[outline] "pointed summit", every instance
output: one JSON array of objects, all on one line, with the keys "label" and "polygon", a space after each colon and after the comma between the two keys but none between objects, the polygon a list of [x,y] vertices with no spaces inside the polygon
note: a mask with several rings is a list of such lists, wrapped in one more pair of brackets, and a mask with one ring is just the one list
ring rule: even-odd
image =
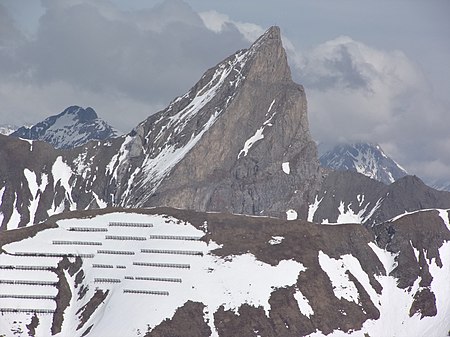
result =
[{"label": "pointed summit", "polygon": [[249,51],[254,55],[255,59],[254,67],[259,76],[263,75],[266,82],[271,80],[278,81],[283,79],[291,81],[291,72],[287,60],[287,56],[284,48],[282,42],[280,28],[277,26],[272,26],[252,45]]},{"label": "pointed summit", "polygon": [[119,154],[109,166],[113,181],[117,186],[113,202],[125,206],[156,206],[161,205],[200,210],[223,211],[248,214],[284,216],[289,209],[304,217],[307,211],[307,200],[315,189],[319,170],[316,147],[309,132],[306,98],[303,87],[292,81],[285,51],[282,44],[280,29],[275,26],[270,28],[248,49],[237,52],[206,72],[188,93],[176,99],[164,110],[150,117],[136,128],[121,149]]}]

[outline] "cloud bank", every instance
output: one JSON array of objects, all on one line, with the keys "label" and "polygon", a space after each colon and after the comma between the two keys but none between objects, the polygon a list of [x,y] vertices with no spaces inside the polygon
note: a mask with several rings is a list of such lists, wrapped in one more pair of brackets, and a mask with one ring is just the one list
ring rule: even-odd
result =
[{"label": "cloud bank", "polygon": [[[141,121],[167,104],[172,99],[188,90],[207,68],[211,67],[231,53],[248,45],[241,33],[233,25],[214,33],[204,25],[201,17],[182,1],[166,1],[150,9],[137,11],[122,11],[107,0],[83,1],[79,0],[63,1],[46,0],[41,2],[45,7],[45,13],[40,19],[36,35],[29,39],[25,39],[10,18],[4,7],[0,7],[1,28],[0,32],[0,94],[2,122],[14,123],[34,122],[63,110],[67,106],[76,104],[92,106],[98,110],[99,114],[118,128],[127,131]],[[18,120],[11,121],[11,111],[21,116]]]}]

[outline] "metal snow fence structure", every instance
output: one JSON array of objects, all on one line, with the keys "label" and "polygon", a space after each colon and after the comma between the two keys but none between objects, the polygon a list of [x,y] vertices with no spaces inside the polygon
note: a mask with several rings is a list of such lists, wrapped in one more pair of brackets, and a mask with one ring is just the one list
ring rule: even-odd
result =
[{"label": "metal snow fence structure", "polygon": [[28,299],[47,300],[55,300],[56,297],[55,296],[47,295],[33,295],[11,294],[0,294],[0,298],[22,299]]},{"label": "metal snow fence structure", "polygon": [[135,280],[152,281],[166,282],[170,282],[181,283],[183,279],[179,278],[169,278],[151,277],[143,277],[137,276],[136,275]]},{"label": "metal snow fence structure", "polygon": [[55,286],[59,283],[58,282],[52,281],[43,281],[35,280],[37,281],[29,280],[0,280],[0,284],[4,284],[23,285],[28,285],[47,286]]},{"label": "metal snow fence structure", "polygon": [[126,222],[109,222],[109,226],[112,227],[139,227],[143,228],[148,227],[153,227],[153,224],[151,223],[144,223]]},{"label": "metal snow fence structure", "polygon": [[203,256],[203,252],[201,251],[180,250],[172,250],[152,249],[141,249],[141,253],[145,253],[164,254],[171,254],[184,255]]},{"label": "metal snow fence structure", "polygon": [[91,245],[98,246],[102,245],[102,242],[90,241],[75,241],[57,240],[53,240],[52,243],[54,245]]},{"label": "metal snow fence structure", "polygon": [[132,276],[125,276],[124,278],[128,280],[134,280],[134,277]]},{"label": "metal snow fence structure", "polygon": [[149,239],[155,239],[174,240],[180,240],[193,241],[197,241],[201,240],[201,237],[191,236],[187,236],[169,235],[151,235],[150,234]]},{"label": "metal snow fence structure", "polygon": [[50,271],[57,267],[47,266],[37,266],[39,265],[34,266],[16,265],[0,265],[0,269],[20,270],[39,270]]},{"label": "metal snow fence structure", "polygon": [[15,252],[15,253],[11,255],[17,256],[38,257],[61,257],[59,258],[68,257],[75,257],[90,258],[94,258],[94,254],[74,253],[52,253],[38,252],[40,253],[32,252]]},{"label": "metal snow fence structure", "polygon": [[96,263],[92,264],[92,267],[95,268],[114,268],[114,266],[113,265],[103,264],[94,264]]},{"label": "metal snow fence structure", "polygon": [[86,232],[107,232],[108,230],[108,228],[100,227],[70,227],[69,226],[68,231]]},{"label": "metal snow fence structure", "polygon": [[159,295],[168,296],[169,294],[169,292],[167,291],[161,291],[143,290],[125,289],[123,291],[124,293],[139,294]]},{"label": "metal snow fence structure", "polygon": [[173,268],[190,269],[190,264],[183,264],[167,263],[163,263],[143,262],[133,262],[133,265],[139,266],[154,267],[169,268]]},{"label": "metal snow fence structure", "polygon": [[138,236],[121,236],[111,235],[107,235],[106,234],[105,239],[110,240],[121,240],[138,241],[144,241],[148,239],[146,237]]},{"label": "metal snow fence structure", "polygon": [[94,278],[94,282],[101,283],[121,283],[121,281],[120,279],[112,278]]},{"label": "metal snow fence structure", "polygon": [[56,310],[52,309],[34,309],[14,308],[0,308],[0,312],[3,313],[27,313],[46,314],[54,314]]},{"label": "metal snow fence structure", "polygon": [[122,255],[135,255],[135,252],[131,251],[126,251],[108,250],[97,250],[97,253],[100,254],[105,254]]},{"label": "metal snow fence structure", "polygon": [[126,266],[124,265],[116,265],[116,268],[121,269],[126,269]]}]

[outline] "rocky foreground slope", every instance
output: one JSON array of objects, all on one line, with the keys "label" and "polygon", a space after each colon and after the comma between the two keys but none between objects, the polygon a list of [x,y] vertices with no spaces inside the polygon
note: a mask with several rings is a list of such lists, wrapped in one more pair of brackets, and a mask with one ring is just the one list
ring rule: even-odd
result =
[{"label": "rocky foreground slope", "polygon": [[215,213],[202,213],[163,208],[148,210],[113,210],[76,212],[54,217],[44,224],[5,232],[0,238],[1,281],[0,296],[0,333],[6,336],[196,336],[344,336],[445,336],[449,329],[450,295],[448,283],[450,276],[450,230],[448,210],[433,210],[414,213],[379,225],[374,232],[361,225],[319,225],[302,221],[284,221],[279,219]]}]

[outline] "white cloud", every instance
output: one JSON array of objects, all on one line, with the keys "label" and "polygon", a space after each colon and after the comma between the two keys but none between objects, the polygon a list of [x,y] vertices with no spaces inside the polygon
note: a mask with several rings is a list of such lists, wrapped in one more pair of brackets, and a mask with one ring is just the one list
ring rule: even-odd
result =
[{"label": "white cloud", "polygon": [[260,26],[253,23],[235,21],[230,19],[228,15],[217,12],[217,11],[212,10],[199,13],[200,17],[207,28],[214,32],[219,33],[233,26],[237,28],[247,41],[251,43],[253,42],[264,33],[265,29]]},{"label": "white cloud", "polygon": [[[434,97],[430,84],[421,69],[402,52],[397,50],[389,51],[379,50],[347,37],[339,37],[302,53],[297,52],[296,64],[298,82],[305,84],[309,105],[309,118],[313,135],[319,141],[325,143],[364,141],[381,143],[385,150],[390,154],[412,174],[416,174],[428,180],[450,171],[450,151],[446,151],[450,136],[446,130],[448,105]],[[450,174],[446,174],[450,180]]]}]

